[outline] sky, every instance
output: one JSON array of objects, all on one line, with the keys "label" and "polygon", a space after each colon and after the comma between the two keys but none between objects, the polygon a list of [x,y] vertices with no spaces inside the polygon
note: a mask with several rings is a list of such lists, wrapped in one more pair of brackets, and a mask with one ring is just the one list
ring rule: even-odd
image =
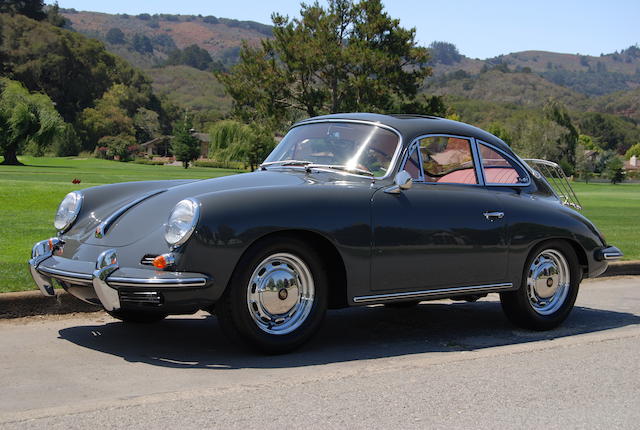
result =
[{"label": "sky", "polygon": [[[454,43],[460,52],[468,57],[484,59],[503,54],[527,50],[539,50],[596,56],[621,50],[640,42],[640,0],[538,0],[534,1],[510,0],[438,0],[383,0],[387,11],[393,18],[399,18],[403,27],[415,27],[418,43],[425,46],[435,40]],[[271,13],[275,11],[291,17],[298,16],[300,2],[293,0],[226,0],[165,0],[143,1],[119,0],[58,0],[60,7],[102,12],[136,14],[142,13],[197,14],[254,21],[270,24]]]}]

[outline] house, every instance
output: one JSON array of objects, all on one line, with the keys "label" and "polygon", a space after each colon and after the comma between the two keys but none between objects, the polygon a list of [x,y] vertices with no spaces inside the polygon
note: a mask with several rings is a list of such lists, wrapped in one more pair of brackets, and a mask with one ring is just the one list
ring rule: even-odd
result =
[{"label": "house", "polygon": [[640,161],[637,156],[633,155],[630,159],[630,160],[624,162],[624,168],[627,170],[640,170]]},{"label": "house", "polygon": [[[155,157],[166,157],[171,156],[171,142],[173,136],[165,135],[150,140],[144,143],[140,144],[140,154],[150,158]],[[200,143],[200,158],[207,158],[209,150],[210,138],[209,134],[196,132],[192,130],[192,135],[198,139]]]}]

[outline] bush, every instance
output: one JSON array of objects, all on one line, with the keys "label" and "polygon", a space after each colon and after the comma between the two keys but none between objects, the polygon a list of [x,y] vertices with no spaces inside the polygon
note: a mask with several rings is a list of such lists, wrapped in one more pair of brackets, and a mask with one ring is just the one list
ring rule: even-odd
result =
[{"label": "bush", "polygon": [[164,165],[163,161],[147,159],[145,158],[136,158],[132,161],[136,164],[151,165]]},{"label": "bush", "polygon": [[132,151],[136,150],[137,146],[135,140],[132,136],[122,134],[117,136],[106,136],[101,138],[98,142],[98,146],[107,148],[106,153],[107,159],[116,159],[123,162],[131,160]]},{"label": "bush", "polygon": [[59,157],[76,156],[80,152],[81,144],[79,139],[73,127],[68,123],[60,136],[55,139],[52,148],[55,156]]},{"label": "bush", "polygon": [[101,146],[103,147],[96,147],[93,155],[97,158],[100,159],[109,159],[109,157],[107,154],[108,148],[105,146]]},{"label": "bush", "polygon": [[246,169],[242,162],[232,161],[220,161],[212,159],[201,159],[194,161],[193,165],[197,167],[218,168],[234,169],[241,170]]}]

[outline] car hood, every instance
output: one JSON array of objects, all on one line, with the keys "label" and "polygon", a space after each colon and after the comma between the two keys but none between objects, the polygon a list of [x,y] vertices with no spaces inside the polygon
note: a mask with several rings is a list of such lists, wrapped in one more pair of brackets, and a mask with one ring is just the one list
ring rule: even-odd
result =
[{"label": "car hood", "polygon": [[[180,201],[188,197],[196,198],[206,194],[244,189],[265,189],[279,187],[292,187],[319,184],[344,183],[345,176],[328,173],[309,174],[293,171],[260,171],[251,173],[247,173],[185,183],[157,182],[155,186],[128,196],[113,205],[114,197],[107,186],[103,192],[109,201],[96,208],[74,227],[76,241],[93,245],[116,247],[123,246],[133,243],[150,234],[161,234],[173,207]],[[112,223],[102,238],[95,237],[95,229],[117,210],[142,197],[144,199],[126,210]],[[349,183],[366,185],[370,185],[371,179],[353,177],[348,179]]]}]

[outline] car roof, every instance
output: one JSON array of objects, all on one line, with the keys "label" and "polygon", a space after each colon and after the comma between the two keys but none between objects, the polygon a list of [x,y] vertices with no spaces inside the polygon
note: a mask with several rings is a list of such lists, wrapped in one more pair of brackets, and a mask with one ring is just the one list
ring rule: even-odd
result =
[{"label": "car roof", "polygon": [[301,125],[305,123],[321,120],[347,120],[364,121],[382,124],[391,127],[396,130],[402,135],[405,146],[412,142],[416,137],[427,134],[447,134],[474,137],[491,144],[509,153],[513,153],[510,147],[497,137],[477,127],[457,121],[431,116],[412,114],[394,114],[390,115],[370,113],[340,113],[313,117],[303,120],[294,125]]}]

